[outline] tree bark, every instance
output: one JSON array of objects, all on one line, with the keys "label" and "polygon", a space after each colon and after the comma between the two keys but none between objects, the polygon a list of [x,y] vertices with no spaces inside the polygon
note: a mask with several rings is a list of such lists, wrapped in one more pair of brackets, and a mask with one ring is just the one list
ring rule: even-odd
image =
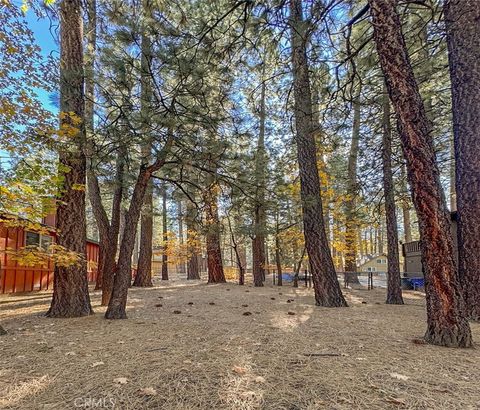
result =
[{"label": "tree bark", "polygon": [[305,243],[309,259],[310,270],[313,278],[316,304],[321,306],[332,307],[347,306],[338,282],[325,231],[315,142],[314,137],[314,126],[312,118],[312,97],[310,87],[309,70],[306,49],[307,38],[302,13],[302,0],[290,0],[290,18],[294,97],[295,101],[294,109],[296,133],[297,157],[299,167]]},{"label": "tree bark", "polygon": [[402,214],[403,218],[404,240],[407,244],[412,241],[411,225],[410,216],[410,205],[407,196],[407,186],[405,166],[406,165],[402,164],[401,169],[402,198]]},{"label": "tree bark", "polygon": [[153,185],[150,179],[146,190],[143,207],[141,215],[140,245],[140,249],[136,276],[133,283],[133,286],[140,287],[153,287],[152,278],[152,262],[153,230]]},{"label": "tree bark", "polygon": [[128,291],[131,281],[132,257],[138,223],[145,193],[147,189],[148,183],[153,173],[159,170],[164,164],[169,153],[174,143],[173,134],[169,133],[167,140],[163,148],[157,155],[155,162],[149,166],[142,164],[134,188],[129,208],[125,215],[125,226],[118,259],[118,265],[114,279],[113,290],[105,316],[108,319],[126,319],[126,307]]},{"label": "tree bark", "polygon": [[[141,213],[141,220],[139,254],[137,266],[137,272],[134,281],[133,286],[140,287],[152,287],[152,262],[153,230],[153,181],[149,179],[144,199],[143,207]],[[147,33],[143,32],[141,43],[141,61],[140,65],[141,77],[141,117],[143,133],[147,139],[141,150],[143,158],[150,160],[152,155],[152,142],[149,128],[152,94],[150,81],[151,47],[151,41]],[[150,6],[148,1],[143,1],[143,13],[146,18],[150,15]]]},{"label": "tree bark", "polygon": [[385,202],[386,225],[387,235],[387,246],[388,250],[387,255],[388,266],[387,279],[387,295],[386,304],[403,304],[401,285],[398,236],[398,231],[393,179],[392,164],[392,137],[390,117],[390,103],[386,88],[383,94],[383,127],[382,150],[383,178],[383,183]]},{"label": "tree bark", "polygon": [[232,227],[230,219],[230,217],[227,217],[230,232],[232,247],[233,249],[235,254],[237,267],[239,272],[239,285],[244,285],[245,281],[245,266],[244,264],[243,266],[242,259],[236,239]]},{"label": "tree bark", "polygon": [[168,267],[168,239],[169,241],[168,234],[168,227],[167,222],[168,224],[167,211],[167,190],[165,184],[163,184],[162,189],[162,226],[163,240],[164,246],[163,244],[162,263],[162,272],[161,276],[162,280],[169,280]]},{"label": "tree bark", "polygon": [[[178,200],[177,203],[177,212],[178,210],[177,216],[178,220],[179,238],[179,243],[182,248],[183,248],[184,240],[184,222],[183,207],[182,200]],[[181,259],[179,265],[179,273],[184,274],[185,274],[185,264],[183,259]]]},{"label": "tree bark", "polygon": [[61,113],[60,128],[71,127],[77,128],[77,133],[69,142],[68,147],[62,147],[59,153],[60,174],[63,179],[63,184],[59,198],[56,217],[58,233],[56,242],[70,251],[76,252],[82,259],[77,263],[67,267],[56,264],[54,271],[54,290],[51,305],[47,313],[48,317],[78,317],[92,314],[88,288],[86,257],[86,225],[85,202],[86,168],[85,143],[86,143],[85,118],[84,76],[83,67],[83,24],[81,0],[62,0],[60,4],[60,109]]},{"label": "tree bark", "polygon": [[208,283],[219,283],[226,282],[224,274],[220,242],[220,223],[218,213],[218,201],[217,197],[218,185],[215,180],[215,178],[210,177],[205,192],[204,197],[206,217],[206,238],[207,256],[208,278]]},{"label": "tree bark", "polygon": [[265,142],[265,122],[266,118],[265,107],[266,82],[262,80],[261,88],[259,120],[259,132],[255,162],[255,170],[256,188],[254,210],[254,235],[252,243],[252,250],[253,272],[254,286],[259,287],[263,286],[265,278],[265,237],[266,225],[265,202],[266,157]]},{"label": "tree bark", "polygon": [[197,219],[197,209],[195,205],[189,202],[187,205],[187,215],[186,219],[187,227],[187,240],[188,252],[187,275],[187,280],[199,280],[200,278],[199,265],[198,260],[199,256],[197,247],[198,235],[199,235]]},{"label": "tree bark", "polygon": [[278,230],[277,233],[275,237],[275,258],[277,273],[277,283],[278,287],[283,285],[282,270],[281,258],[280,249],[280,243],[278,235]]},{"label": "tree bark", "polygon": [[359,284],[357,269],[357,239],[358,225],[356,209],[356,198],[358,194],[357,173],[357,168],[360,132],[360,100],[361,88],[359,87],[353,101],[353,108],[354,116],[352,130],[352,134],[348,165],[347,199],[345,205],[346,218],[345,223],[345,271],[348,276],[348,282],[351,284]]},{"label": "tree bark", "polygon": [[456,189],[459,274],[462,283],[467,315],[471,319],[480,321],[480,42],[480,3],[476,0],[446,0],[444,8],[445,22],[446,26],[450,73],[452,88],[452,102],[455,160],[455,183]]},{"label": "tree bark", "polygon": [[390,98],[394,106],[397,117],[403,152],[407,163],[407,171],[410,185],[412,189],[412,199],[417,212],[422,246],[422,260],[425,271],[426,287],[427,322],[426,341],[433,344],[456,347],[472,347],[472,338],[470,328],[464,312],[463,302],[455,264],[452,236],[450,230],[450,219],[440,181],[431,134],[432,127],[428,120],[411,65],[396,8],[397,0],[369,0],[375,42]]}]

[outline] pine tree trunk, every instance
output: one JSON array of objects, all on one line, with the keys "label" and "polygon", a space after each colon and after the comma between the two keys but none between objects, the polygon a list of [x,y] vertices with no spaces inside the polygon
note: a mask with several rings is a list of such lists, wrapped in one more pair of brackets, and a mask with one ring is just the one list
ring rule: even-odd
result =
[{"label": "pine tree trunk", "polygon": [[[149,287],[153,286],[152,279],[152,257],[153,235],[153,182],[149,179],[145,195],[141,216],[139,246],[139,253],[137,265],[137,272],[134,281],[133,286],[140,287]],[[150,118],[152,101],[151,78],[150,68],[152,59],[151,46],[151,41],[148,34],[143,31],[141,34],[141,59],[140,63],[141,87],[140,114],[145,142],[141,148],[142,156],[150,161],[152,156],[152,142],[150,130]],[[151,16],[150,1],[142,1],[142,12],[146,20]],[[147,30],[142,25],[141,30]]]},{"label": "pine tree trunk", "polygon": [[406,165],[402,164],[401,169],[401,174],[402,194],[403,198],[402,199],[402,211],[403,219],[404,239],[405,243],[412,242],[411,225],[410,216],[410,205],[407,196],[408,195],[407,190],[407,186],[405,166]]},{"label": "pine tree trunk", "polygon": [[291,36],[294,98],[295,100],[294,109],[296,133],[297,157],[299,168],[304,228],[305,244],[308,253],[310,269],[313,279],[316,304],[321,306],[332,307],[339,307],[347,305],[341,291],[330,252],[324,226],[321,193],[314,135],[314,127],[312,119],[312,98],[310,89],[309,70],[306,49],[306,32],[302,14],[302,0],[290,0],[290,12]]},{"label": "pine tree trunk", "polygon": [[348,276],[348,284],[360,284],[357,272],[357,237],[358,225],[356,209],[356,198],[358,194],[357,173],[357,168],[360,132],[360,98],[361,88],[359,87],[353,101],[353,108],[354,116],[352,130],[352,134],[348,165],[347,199],[345,205],[345,225],[346,229],[345,234],[345,271]]},{"label": "pine tree trunk", "polygon": [[199,265],[198,260],[199,256],[196,244],[199,234],[198,230],[197,217],[197,210],[194,204],[189,202],[187,205],[187,215],[186,219],[187,225],[187,234],[188,254],[189,256],[187,266],[187,280],[199,280],[200,278]]},{"label": "pine tree trunk", "polygon": [[124,192],[125,164],[126,150],[124,146],[121,146],[118,151],[116,165],[115,187],[112,201],[111,218],[108,240],[106,242],[106,254],[104,260],[102,288],[102,306],[108,306],[113,289],[114,277],[116,269],[116,258],[118,249],[122,201]]},{"label": "pine tree trunk", "polygon": [[145,193],[150,179],[151,174],[144,167],[140,172],[135,185],[129,208],[125,216],[125,227],[122,241],[120,245],[120,249],[117,270],[114,279],[114,283],[113,290],[105,316],[108,319],[126,319],[126,306],[128,290],[130,286],[131,282],[132,256],[135,243],[136,232]]},{"label": "pine tree trunk", "polygon": [[255,168],[256,190],[254,211],[254,235],[252,243],[252,250],[253,272],[254,286],[259,287],[263,286],[265,277],[265,236],[266,226],[265,203],[266,156],[265,145],[265,122],[266,118],[265,107],[265,102],[266,84],[263,80],[261,88],[259,124],[259,132],[256,155]]},{"label": "pine tree trunk", "polygon": [[[93,140],[94,134],[94,114],[95,92],[95,81],[94,74],[95,66],[96,44],[97,31],[96,26],[97,22],[96,11],[96,0],[87,0],[87,21],[85,37],[86,37],[86,49],[84,55],[85,85],[85,115],[86,137],[88,141]],[[95,291],[102,288],[103,273],[106,253],[105,244],[107,237],[99,228],[99,251],[97,272],[95,286]],[[88,169],[91,161],[92,150],[88,149],[87,164]],[[89,172],[87,169],[87,180],[89,177]]]},{"label": "pine tree trunk", "polygon": [[[178,220],[179,239],[179,243],[182,248],[183,248],[184,242],[184,224],[183,217],[184,219],[182,201],[178,199],[177,204],[177,208],[178,212],[177,216]],[[184,274],[186,273],[184,260],[182,259],[179,264],[179,273]]]},{"label": "pine tree trunk", "polygon": [[168,224],[167,213],[167,190],[165,184],[162,187],[162,226],[163,240],[164,246],[163,244],[162,263],[162,272],[161,276],[162,280],[169,280],[168,267],[168,254],[167,256],[168,248],[168,229],[167,222]]},{"label": "pine tree trunk", "polygon": [[387,234],[387,246],[388,250],[387,255],[388,264],[387,283],[387,304],[403,304],[401,285],[398,236],[398,232],[392,168],[392,137],[390,117],[390,103],[388,95],[385,88],[383,96],[383,127],[382,150],[383,176],[383,185],[385,201],[386,226]]},{"label": "pine tree trunk", "polygon": [[[132,257],[137,229],[139,219],[146,190],[150,179],[153,173],[159,170],[165,163],[167,157],[173,145],[173,134],[169,132],[166,143],[160,152],[157,154],[155,162],[149,166],[142,164],[134,188],[129,208],[125,215],[125,223],[116,272],[114,279],[113,288],[107,310],[104,316],[108,319],[122,319],[126,318],[126,308],[128,289],[131,283]],[[120,226],[120,217],[118,223]]]},{"label": "pine tree trunk", "polygon": [[236,259],[236,263],[239,273],[239,285],[244,285],[245,281],[245,265],[242,264],[242,258],[240,253],[238,244],[235,237],[233,229],[231,224],[230,217],[227,217],[228,224],[230,232],[231,240],[232,247],[235,254]]},{"label": "pine tree trunk", "polygon": [[152,278],[152,257],[153,235],[153,184],[151,180],[148,183],[147,189],[145,194],[143,207],[141,215],[140,245],[140,249],[136,276],[133,283],[133,286],[140,287],[153,287]]},{"label": "pine tree trunk", "polygon": [[[69,142],[68,147],[63,147],[59,153],[59,160],[61,167],[60,173],[63,179],[63,186],[60,194],[56,217],[58,233],[57,243],[70,251],[78,253],[83,259],[76,264],[67,267],[56,264],[54,271],[54,290],[50,308],[46,315],[50,317],[75,317],[89,315],[93,313],[90,302],[88,287],[86,256],[86,224],[85,201],[86,169],[86,158],[84,150],[86,142],[84,110],[85,106],[84,89],[83,54],[83,24],[81,0],[62,0],[60,4],[60,110],[62,114],[60,121],[60,127],[78,127],[78,132]],[[75,120],[81,120],[80,125],[74,125]],[[74,119],[68,113],[74,113]],[[62,171],[68,168],[68,172]]]},{"label": "pine tree trunk", "polygon": [[426,341],[433,344],[456,347],[472,347],[472,338],[469,325],[464,313],[461,291],[456,270],[452,237],[450,230],[450,219],[440,181],[431,134],[432,128],[428,120],[410,62],[401,28],[400,18],[396,10],[397,0],[369,0],[375,42],[390,98],[394,106],[398,121],[402,147],[407,164],[407,171],[410,185],[412,189],[412,199],[417,212],[422,246],[422,261],[425,269],[426,289],[427,321]]},{"label": "pine tree trunk", "polygon": [[474,320],[480,321],[480,42],[480,2],[476,0],[446,0],[444,9],[449,57],[450,74],[452,87],[452,101],[455,159],[456,166],[455,170],[457,205],[457,220],[459,275],[463,285],[463,291],[468,317]]},{"label": "pine tree trunk", "polygon": [[275,258],[277,273],[277,283],[278,287],[283,285],[282,270],[281,258],[280,249],[280,243],[278,235],[278,231],[277,230],[277,234],[275,237]]},{"label": "pine tree trunk", "polygon": [[219,223],[217,196],[218,187],[214,180],[210,180],[205,191],[205,195],[204,199],[205,203],[206,221],[206,237],[207,257],[208,283],[219,283],[226,282],[224,274],[220,241],[220,221]]}]

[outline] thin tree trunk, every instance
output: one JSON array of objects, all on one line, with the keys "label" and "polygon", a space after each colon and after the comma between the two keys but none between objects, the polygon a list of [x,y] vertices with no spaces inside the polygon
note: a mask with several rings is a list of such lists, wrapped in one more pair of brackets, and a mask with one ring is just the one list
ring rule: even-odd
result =
[{"label": "thin tree trunk", "polygon": [[275,237],[275,258],[277,273],[277,283],[278,287],[283,285],[282,270],[281,258],[280,249],[280,242],[278,234],[279,234],[278,229],[277,230]]},{"label": "thin tree trunk", "polygon": [[400,18],[396,10],[397,0],[369,0],[375,42],[390,98],[394,106],[398,121],[399,129],[413,200],[418,216],[422,247],[422,260],[425,271],[426,287],[427,321],[426,341],[433,344],[456,347],[472,347],[472,338],[470,328],[465,314],[460,286],[456,270],[452,237],[450,230],[450,218],[440,181],[431,134],[432,127],[428,120],[410,62],[401,28]]},{"label": "thin tree trunk", "polygon": [[[184,219],[182,201],[178,199],[177,204],[177,209],[178,213],[177,216],[178,220],[179,238],[179,243],[182,248],[183,248],[184,240],[184,226],[183,217]],[[179,267],[179,271],[181,274],[185,274],[185,263],[183,259],[181,259],[180,262]]]},{"label": "thin tree trunk", "polygon": [[401,169],[401,174],[402,194],[403,198],[402,199],[402,211],[403,219],[404,239],[407,244],[412,241],[411,227],[410,214],[410,205],[407,196],[407,186],[405,166],[406,165],[402,164]]},{"label": "thin tree trunk", "polygon": [[457,203],[457,223],[459,274],[463,287],[463,294],[466,302],[467,316],[474,320],[480,320],[480,42],[480,3],[476,0],[446,0],[444,9],[449,57],[450,74],[452,86],[452,101],[455,159],[456,166],[455,171]]},{"label": "thin tree trunk", "polygon": [[165,184],[162,187],[162,224],[163,242],[162,265],[162,280],[169,280],[168,267],[168,227],[167,222],[168,224],[167,213],[167,190]]},{"label": "thin tree trunk", "polygon": [[387,245],[388,249],[387,256],[388,263],[387,282],[387,295],[386,304],[403,304],[402,292],[400,281],[400,266],[399,255],[398,232],[392,168],[392,135],[390,117],[390,101],[386,89],[384,89],[383,100],[383,127],[382,150],[383,176],[383,183],[385,202],[386,225],[387,235]]},{"label": "thin tree trunk", "polygon": [[338,282],[325,231],[322,206],[321,193],[314,136],[314,127],[312,119],[312,98],[310,89],[309,70],[306,49],[307,38],[302,13],[302,0],[290,0],[290,15],[294,97],[295,101],[294,108],[296,134],[297,156],[299,168],[305,240],[305,245],[308,253],[310,269],[313,279],[316,304],[321,306],[334,307],[347,306]]},{"label": "thin tree trunk", "polygon": [[242,260],[238,245],[236,241],[234,233],[231,224],[230,217],[227,217],[228,224],[230,232],[232,245],[236,258],[237,267],[239,271],[239,285],[244,285],[245,279],[245,267],[242,263]]},{"label": "thin tree trunk", "polygon": [[[84,150],[86,145],[85,120],[84,76],[83,67],[83,25],[81,0],[62,0],[60,4],[60,110],[62,114],[60,121],[60,127],[75,127],[79,129],[74,137],[69,140],[68,148],[61,149],[59,153],[60,173],[63,179],[63,186],[59,195],[56,218],[58,231],[57,243],[70,251],[76,252],[82,258],[75,264],[68,266],[56,265],[54,271],[54,290],[51,305],[47,313],[48,317],[78,317],[92,314],[88,288],[86,257],[86,233],[85,190],[81,188],[86,186],[86,158]],[[78,119],[80,124],[74,125]],[[74,118],[68,113],[74,113]]]},{"label": "thin tree trunk", "polygon": [[[144,199],[143,207],[141,213],[141,223],[139,243],[139,254],[137,266],[137,272],[134,281],[133,286],[142,287],[149,287],[153,286],[152,279],[153,216],[153,181],[149,179]],[[141,114],[142,126],[146,141],[141,150],[143,158],[150,160],[152,155],[152,143],[151,136],[149,132],[150,110],[152,95],[150,80],[151,50],[151,41],[147,33],[142,33],[141,48],[141,62],[140,66],[141,76]],[[143,13],[146,18],[151,14],[149,1],[143,1]]]},{"label": "thin tree trunk", "polygon": [[197,217],[197,208],[190,201],[187,205],[187,215],[186,219],[187,227],[187,238],[188,252],[187,275],[187,280],[200,280],[199,264],[198,260],[199,256],[197,243],[199,234],[198,228]]},{"label": "thin tree trunk", "polygon": [[256,155],[255,168],[256,190],[254,211],[254,235],[252,243],[252,250],[253,272],[254,286],[259,287],[263,286],[265,278],[265,236],[266,226],[265,203],[266,156],[265,145],[265,124],[266,118],[265,105],[266,83],[262,80],[260,102],[259,125],[259,132]]},{"label": "thin tree trunk", "polygon": [[[88,152],[87,161],[87,177],[88,179],[92,153],[89,142],[94,140],[94,114],[95,92],[95,81],[94,74],[95,66],[96,44],[97,31],[96,0],[87,0],[87,20],[85,38],[86,36],[86,49],[84,55],[85,85],[85,121]],[[106,249],[105,245],[108,238],[108,231],[104,229],[103,232],[98,226],[99,236],[99,254],[95,290],[101,289],[102,285],[103,273],[105,261]]]},{"label": "thin tree trunk", "polygon": [[360,284],[357,273],[357,239],[358,225],[356,207],[358,191],[357,176],[357,168],[360,133],[360,99],[361,89],[359,86],[353,102],[353,110],[354,114],[352,130],[352,134],[348,164],[347,199],[345,205],[345,225],[346,229],[345,234],[345,271],[348,276],[348,282],[351,284]]}]

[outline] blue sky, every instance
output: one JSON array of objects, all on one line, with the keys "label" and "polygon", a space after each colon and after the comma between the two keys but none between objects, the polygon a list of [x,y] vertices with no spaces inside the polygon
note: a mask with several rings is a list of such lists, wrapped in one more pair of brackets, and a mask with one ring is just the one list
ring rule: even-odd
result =
[{"label": "blue sky", "polygon": [[[26,19],[30,28],[33,32],[37,43],[41,48],[43,55],[47,56],[51,54],[58,58],[59,55],[59,51],[56,37],[58,28],[58,22],[49,19],[45,17],[39,18],[31,8],[26,14]],[[38,90],[39,97],[43,104],[49,109],[56,112],[56,108],[50,103],[50,95],[42,90]]]},{"label": "blue sky", "polygon": [[[43,55],[47,56],[51,54],[58,56],[58,45],[56,42],[55,33],[57,22],[52,22],[52,24],[48,18],[39,18],[32,9],[29,9],[26,14],[26,20],[30,29],[33,31],[37,44],[41,47]],[[39,99],[45,107],[53,112],[57,111],[56,107],[50,103],[50,94],[40,89],[38,90]],[[9,168],[9,153],[1,149],[0,149],[0,161],[3,168]]]}]

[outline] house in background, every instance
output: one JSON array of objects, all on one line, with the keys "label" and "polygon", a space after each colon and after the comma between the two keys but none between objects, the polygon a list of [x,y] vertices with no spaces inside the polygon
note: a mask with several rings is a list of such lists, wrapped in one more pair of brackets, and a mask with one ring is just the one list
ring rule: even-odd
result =
[{"label": "house in background", "polygon": [[[55,214],[47,215],[42,221],[43,227],[48,228],[42,233],[34,232],[27,229],[22,226],[9,226],[8,220],[15,216],[0,213],[0,294],[8,293],[27,292],[52,289],[54,268],[53,264],[50,260],[46,266],[42,265],[36,266],[22,266],[9,255],[6,251],[8,248],[14,251],[27,246],[36,246],[45,249],[56,239],[55,226]],[[99,251],[99,244],[95,241],[87,239],[86,254],[88,279],[89,283],[96,282]]]},{"label": "house in background", "polygon": [[[421,258],[421,250],[420,241],[411,241],[413,242],[403,243],[402,246],[402,251],[404,259],[404,267],[405,277],[423,277],[423,268]],[[454,253],[458,267],[458,254],[457,231],[457,212],[455,211],[450,213],[451,221],[451,230],[453,239],[454,249]]]},{"label": "house in background", "polygon": [[387,264],[387,255],[384,253],[376,255],[368,255],[362,260],[361,260],[359,265],[357,265],[357,272],[369,272],[386,273],[388,265]]}]

